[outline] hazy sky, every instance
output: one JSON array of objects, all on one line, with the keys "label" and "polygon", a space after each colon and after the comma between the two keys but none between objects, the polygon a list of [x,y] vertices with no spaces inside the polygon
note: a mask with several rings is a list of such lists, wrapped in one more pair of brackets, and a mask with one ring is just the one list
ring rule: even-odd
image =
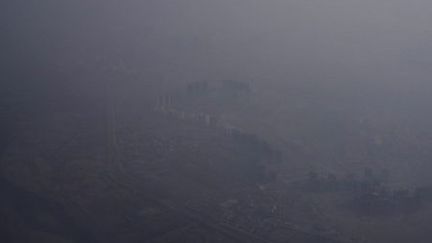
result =
[{"label": "hazy sky", "polygon": [[[432,95],[431,71],[432,61],[432,2],[424,0],[194,0],[2,0],[0,4],[0,25],[2,36],[2,73],[13,73],[11,81],[26,80],[36,84],[25,86],[31,94],[36,86],[43,90],[41,98],[47,93],[59,96],[59,100],[82,99],[81,95],[93,98],[82,106],[98,102],[98,96],[105,97],[100,83],[81,87],[74,82],[106,81],[112,74],[100,75],[101,71],[112,66],[121,66],[138,74],[138,82],[161,82],[167,86],[179,82],[230,79],[255,82],[253,87],[261,92],[257,96],[267,113],[252,113],[250,121],[259,120],[257,127],[269,133],[287,137],[290,130],[310,131],[312,144],[334,139],[334,135],[326,133],[325,123],[334,128],[343,139],[334,143],[336,148],[350,139],[351,122],[371,117],[384,128],[393,121],[395,129],[404,124],[417,131],[430,131]],[[64,96],[54,84],[63,81],[69,87],[79,86],[71,96]],[[111,77],[126,88],[125,97],[133,93],[122,75]],[[136,90],[137,96],[147,97],[145,85]],[[298,83],[307,85],[306,89],[294,89]],[[297,105],[305,111],[290,113]],[[338,129],[340,124],[347,126],[345,132]],[[50,83],[39,87],[39,80]],[[333,150],[327,149],[329,159]],[[297,122],[292,117],[298,114]]]},{"label": "hazy sky", "polygon": [[144,73],[148,78],[165,80],[224,79],[229,78],[279,82],[320,80],[319,82],[331,80],[339,82],[381,82],[385,85],[396,83],[429,82],[430,74],[429,67],[432,63],[432,2],[425,0],[404,1],[400,0],[253,0],[140,0],[89,0],[85,1],[23,0],[16,1],[6,0],[1,3],[3,33],[8,60],[16,59],[18,63],[32,65],[44,63],[66,65],[100,62],[114,64],[123,63],[130,68]]}]

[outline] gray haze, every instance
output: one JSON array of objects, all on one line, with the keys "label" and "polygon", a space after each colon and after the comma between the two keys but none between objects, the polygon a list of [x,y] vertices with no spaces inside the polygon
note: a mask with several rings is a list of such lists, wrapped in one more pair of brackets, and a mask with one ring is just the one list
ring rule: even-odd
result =
[{"label": "gray haze", "polygon": [[123,61],[127,65],[144,73],[150,79],[162,79],[174,82],[178,80],[206,79],[210,76],[248,78],[266,83],[271,82],[285,83],[291,80],[304,81],[319,80],[324,85],[327,81],[349,82],[370,82],[372,86],[380,84],[391,89],[400,86],[406,88],[424,84],[429,77],[428,68],[431,63],[431,5],[428,1],[418,0],[408,2],[404,1],[275,1],[190,1],[77,1],[69,2],[45,1],[6,1],[2,3],[3,35],[8,43],[9,59],[24,59],[29,62],[65,65],[90,62],[106,58],[113,61]]},{"label": "gray haze", "polygon": [[[190,0],[3,0],[0,4],[1,53],[0,58],[0,111],[2,139],[0,143],[0,157],[18,151],[38,162],[27,150],[20,150],[18,145],[33,135],[37,144],[63,143],[61,139],[75,137],[74,129],[89,129],[88,135],[95,144],[94,154],[102,151],[95,141],[105,136],[114,136],[103,127],[136,130],[154,130],[155,136],[191,137],[199,142],[206,133],[174,122],[152,110],[155,103],[185,96],[183,91],[203,81],[213,85],[221,81],[232,80],[246,83],[252,87],[248,98],[238,103],[211,99],[220,94],[215,91],[210,98],[184,99],[174,113],[185,120],[184,110],[199,112],[207,108],[224,119],[224,125],[258,137],[271,148],[264,157],[280,158],[269,151],[280,151],[282,164],[273,187],[296,191],[291,183],[309,172],[314,183],[316,173],[334,175],[368,174],[370,169],[388,172],[392,176],[384,187],[411,190],[419,186],[432,186],[432,115],[430,109],[432,95],[432,2],[424,0]],[[378,232],[388,236],[381,238],[373,234],[373,227],[344,215],[346,222],[337,218],[339,214],[326,208],[340,231],[345,233],[361,224],[370,235],[354,242],[371,242],[380,238],[383,242],[393,242],[390,236],[391,220],[377,219]],[[426,216],[401,234],[400,242],[415,242],[410,237],[415,234],[425,242],[432,238],[415,231],[431,223],[432,211],[429,207]],[[259,147],[247,136],[248,145],[231,138],[216,142]],[[111,115],[121,120],[115,125],[105,123]],[[67,176],[37,165],[62,179]],[[152,141],[145,131],[142,139],[133,142]],[[192,131],[184,135],[179,127],[184,126]],[[309,203],[307,196],[295,196]],[[320,218],[319,228],[327,219]],[[242,154],[237,151],[230,151],[230,155]],[[306,214],[297,217],[310,220]],[[224,198],[231,204],[237,200]],[[181,151],[191,157],[198,155]],[[43,178],[44,172],[34,173]],[[324,196],[316,201],[329,199]]]},{"label": "gray haze", "polygon": [[3,1],[2,6],[3,58],[7,69],[22,73],[24,69],[45,69],[49,71],[62,68],[76,69],[94,67],[106,68],[119,65],[139,73],[142,83],[153,81],[169,86],[173,83],[217,79],[235,79],[253,81],[259,88],[280,90],[289,89],[292,83],[307,83],[315,87],[326,87],[340,93],[354,94],[367,101],[370,95],[382,96],[381,99],[406,103],[415,102],[426,104],[431,90],[429,66],[432,62],[431,44],[432,30],[430,26],[432,4],[425,0],[405,1],[313,1],[264,1],[150,1],[84,1],[62,2],[46,1]]},{"label": "gray haze", "polygon": [[[317,106],[309,108],[311,113],[331,107],[342,107],[349,112],[345,115],[358,119],[370,116],[387,121],[408,123],[411,128],[430,120],[429,107],[432,87],[430,83],[432,58],[432,26],[432,4],[424,0],[409,1],[314,1],[257,1],[253,0],[221,1],[199,1],[195,0],[175,1],[84,1],[62,2],[46,1],[5,1],[2,5],[2,23],[5,43],[2,57],[5,62],[4,67],[16,76],[31,76],[20,80],[30,81],[35,85],[46,80],[61,86],[84,85],[84,90],[97,89],[86,93],[101,92],[100,83],[114,81],[123,89],[142,90],[143,94],[156,83],[166,89],[176,84],[204,80],[208,81],[230,79],[252,82],[266,107],[277,107],[276,116],[270,123],[290,119],[284,112],[284,107],[293,106],[286,97],[294,94],[303,102],[315,102]],[[121,75],[99,74],[113,68],[121,68],[132,74],[130,78]],[[56,71],[69,70],[55,77],[45,78]]]}]

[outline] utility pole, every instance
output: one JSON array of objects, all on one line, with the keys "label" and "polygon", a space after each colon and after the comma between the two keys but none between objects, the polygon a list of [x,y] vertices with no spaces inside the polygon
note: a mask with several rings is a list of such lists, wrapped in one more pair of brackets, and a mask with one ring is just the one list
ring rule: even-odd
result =
[{"label": "utility pole", "polygon": [[116,76],[114,70],[110,70],[109,74],[110,78],[106,81],[105,90],[105,94],[106,99],[105,103],[106,123],[106,142],[107,162],[111,165],[122,171],[123,169],[123,164],[118,161],[118,142],[117,125],[118,101],[114,84],[115,81],[112,78]]}]

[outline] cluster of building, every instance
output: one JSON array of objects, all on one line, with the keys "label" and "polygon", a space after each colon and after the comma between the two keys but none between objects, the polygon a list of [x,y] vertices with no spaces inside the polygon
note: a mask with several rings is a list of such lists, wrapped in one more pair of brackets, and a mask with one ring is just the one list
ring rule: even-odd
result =
[{"label": "cluster of building", "polygon": [[386,184],[387,177],[387,173],[374,173],[370,168],[367,168],[359,179],[352,175],[341,177],[331,174],[324,176],[318,174],[310,171],[308,180],[303,185],[305,190],[318,193],[323,192],[344,193],[352,196],[347,204],[350,208],[361,214],[369,215],[374,214],[397,214],[415,211],[419,209],[427,203],[432,202],[432,187],[402,188],[392,188]]},{"label": "cluster of building", "polygon": [[[318,230],[311,227],[312,223],[300,224],[296,224],[293,220],[293,213],[292,204],[289,202],[292,198],[277,197],[274,190],[267,191],[248,189],[243,189],[236,198],[227,199],[220,201],[219,205],[215,204],[216,198],[211,198],[202,201],[188,204],[188,206],[192,208],[201,214],[207,215],[215,220],[219,224],[259,238],[268,240],[271,242],[283,242],[294,237],[299,237],[299,239],[312,239],[317,240],[311,242],[336,242],[342,237],[329,228]],[[281,191],[280,195],[285,194]]]},{"label": "cluster of building", "polygon": [[175,98],[171,95],[162,95],[157,98],[154,110],[159,113],[180,121],[185,121],[194,122],[198,124],[204,125],[209,127],[220,128],[224,130],[226,134],[231,135],[238,133],[242,133],[240,129],[228,123],[222,116],[200,112],[185,111],[185,110],[180,108],[175,105]]}]

